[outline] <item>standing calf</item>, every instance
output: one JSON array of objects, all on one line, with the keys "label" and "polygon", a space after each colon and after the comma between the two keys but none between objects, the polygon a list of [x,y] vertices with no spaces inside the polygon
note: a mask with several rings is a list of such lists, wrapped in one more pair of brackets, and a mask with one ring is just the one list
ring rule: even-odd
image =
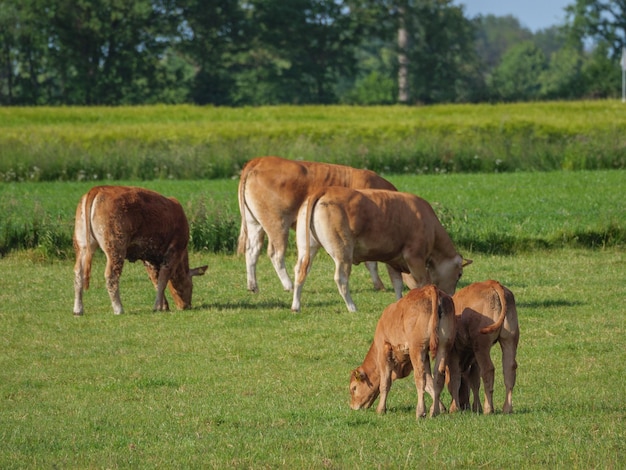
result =
[{"label": "standing calf", "polygon": [[[488,414],[493,412],[494,365],[490,356],[491,347],[498,341],[502,351],[502,364],[506,394],[503,410],[504,413],[512,413],[512,392],[515,384],[517,364],[516,355],[520,332],[514,296],[511,291],[496,281],[491,280],[472,284],[460,290],[453,296],[457,321],[457,333],[452,356],[449,362],[450,376],[448,387],[453,399],[450,411],[462,408],[459,395],[461,373],[469,364],[473,369],[477,365],[483,382],[485,398],[483,412]],[[473,394],[476,400],[477,391]]]},{"label": "standing calf", "polygon": [[83,288],[88,289],[91,271],[92,256],[98,246],[104,251],[107,260],[105,272],[106,285],[115,315],[123,313],[119,290],[119,280],[125,259],[131,261],[142,260],[157,292],[154,310],[170,310],[164,293],[167,284],[178,308],[190,308],[193,288],[192,276],[205,274],[207,266],[189,270],[188,254],[189,228],[187,219],[179,202],[172,198],[167,198],[153,191],[135,187],[113,186],[97,186],[82,197],[77,207],[73,240],[76,256],[74,285],[75,289],[74,315],[82,315],[84,310],[82,298]]},{"label": "standing calf", "polygon": [[[453,345],[455,334],[454,304],[451,297],[433,285],[429,285],[420,289],[413,289],[402,299],[388,306],[383,312],[376,327],[374,340],[362,364],[352,372],[350,381],[351,409],[369,408],[380,394],[380,400],[377,409],[377,413],[385,413],[387,396],[394,379],[407,377],[413,369],[418,398],[416,413],[417,418],[425,416],[424,391],[433,389],[433,403],[430,410],[430,416],[436,416],[440,411],[440,394],[444,384],[447,357]],[[431,374],[429,350],[434,359],[434,378]]]}]

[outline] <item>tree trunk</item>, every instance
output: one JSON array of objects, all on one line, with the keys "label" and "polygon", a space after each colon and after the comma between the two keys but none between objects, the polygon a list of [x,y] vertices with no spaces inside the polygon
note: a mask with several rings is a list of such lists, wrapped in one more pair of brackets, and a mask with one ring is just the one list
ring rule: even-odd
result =
[{"label": "tree trunk", "polygon": [[409,40],[405,22],[406,9],[404,7],[400,7],[398,11],[399,15],[398,40],[398,60],[399,64],[398,75],[398,101],[402,104],[407,104],[409,101],[409,89],[408,70],[409,66],[408,49],[408,44]]}]

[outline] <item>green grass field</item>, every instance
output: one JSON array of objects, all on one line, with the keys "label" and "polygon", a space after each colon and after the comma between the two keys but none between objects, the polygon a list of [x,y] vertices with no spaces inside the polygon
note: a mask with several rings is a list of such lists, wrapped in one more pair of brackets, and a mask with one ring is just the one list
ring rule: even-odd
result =
[{"label": "green grass field", "polygon": [[[414,468],[423,465],[463,468],[621,468],[626,447],[625,413],[621,398],[626,396],[626,352],[622,344],[626,330],[624,249],[624,171],[598,171],[425,176],[389,175],[399,189],[418,193],[433,203],[450,232],[474,263],[466,269],[461,284],[493,278],[500,280],[516,294],[521,330],[513,415],[480,416],[462,413],[415,421],[416,395],[412,377],[393,384],[385,417],[378,417],[373,409],[356,413],[348,408],[348,375],[365,357],[380,312],[395,299],[392,292],[374,292],[365,268],[354,267],[350,287],[359,312],[348,314],[334,284],[332,260],[322,252],[316,258],[302,294],[302,314],[290,313],[291,294],[283,291],[267,257],[260,258],[258,295],[246,292],[244,257],[194,248],[191,264],[209,264],[207,275],[196,279],[193,310],[152,313],[154,291],[140,263],[126,264],[120,285],[126,315],[113,315],[103,279],[104,256],[95,257],[91,289],[85,293],[85,316],[73,317],[73,259],[54,252],[54,232],[60,242],[70,235],[75,204],[92,183],[29,183],[0,185],[0,206],[13,227],[45,220],[38,245],[0,257],[0,398],[0,468]],[[203,205],[216,206],[238,225],[235,179],[208,181],[152,181],[141,184],[180,198],[189,215]],[[491,353],[496,363],[496,406],[501,407],[504,397],[497,345]],[[296,258],[292,249],[287,261],[291,271]]]},{"label": "green grass field", "polygon": [[[490,253],[513,253],[538,248],[623,246],[626,240],[626,178],[623,170],[609,171],[551,172],[525,172],[498,174],[386,175],[400,190],[415,193],[430,201],[453,239],[461,248]],[[76,205],[81,196],[95,183],[48,182],[44,183],[16,183],[0,184],[0,210],[4,216],[0,228],[0,256],[15,249],[33,248],[37,257],[73,257],[71,240]],[[138,184],[178,198],[183,204],[190,222],[193,249],[230,253],[235,249],[240,220],[236,195],[238,179],[202,181],[118,181],[113,184]]]},{"label": "green grass field", "polygon": [[[354,268],[351,285],[359,312],[348,315],[332,280],[332,263],[327,255],[318,255],[304,290],[302,314],[289,313],[290,294],[282,291],[266,257],[259,266],[261,292],[255,296],[245,290],[244,259],[229,255],[193,254],[192,265],[209,262],[209,273],[197,280],[192,311],[152,313],[153,290],[140,264],[127,265],[121,282],[126,315],[113,316],[103,281],[103,257],[96,258],[92,288],[85,297],[86,314],[79,319],[72,316],[72,261],[37,264],[18,254],[0,259],[1,348],[0,359],[0,468],[415,468],[422,465],[462,468],[621,468],[626,450],[626,416],[621,398],[626,396],[626,353],[623,346],[626,324],[623,306],[626,258],[622,249],[591,250],[569,249],[500,256],[471,253],[475,263],[467,269],[462,283],[497,277],[516,294],[521,330],[513,415],[481,416],[467,412],[415,421],[416,393],[411,377],[394,383],[386,416],[378,417],[373,409],[357,412],[348,409],[349,372],[362,361],[372,339],[375,324],[383,308],[394,299],[391,291],[374,293],[364,268]],[[496,366],[496,404],[501,407],[504,393],[497,345],[492,352]]]}]

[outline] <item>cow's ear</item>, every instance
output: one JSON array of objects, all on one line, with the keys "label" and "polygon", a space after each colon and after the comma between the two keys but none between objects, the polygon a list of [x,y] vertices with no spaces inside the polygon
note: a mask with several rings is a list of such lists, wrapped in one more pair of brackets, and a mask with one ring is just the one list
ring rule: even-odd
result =
[{"label": "cow's ear", "polygon": [[190,277],[204,275],[208,268],[208,265],[204,265],[206,266],[197,267],[197,268],[190,269],[189,273]]},{"label": "cow's ear", "polygon": [[354,370],[353,371],[353,376],[357,382],[359,382],[364,381],[366,377],[364,373],[364,372],[361,371],[357,369],[356,369]]},{"label": "cow's ear", "polygon": [[467,259],[463,258],[462,263],[462,267],[465,267],[471,264],[472,264],[473,260],[469,259]]}]

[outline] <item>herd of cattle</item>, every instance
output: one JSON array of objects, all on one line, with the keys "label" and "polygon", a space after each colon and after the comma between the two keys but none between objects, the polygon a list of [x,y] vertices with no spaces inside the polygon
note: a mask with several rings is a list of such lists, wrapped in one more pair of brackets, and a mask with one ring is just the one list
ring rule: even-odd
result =
[{"label": "herd of cattle", "polygon": [[[397,299],[383,311],[376,328],[373,342],[362,364],[352,372],[350,379],[351,409],[369,408],[380,395],[377,412],[385,413],[387,396],[393,380],[406,377],[413,371],[418,395],[417,417],[425,416],[424,391],[433,397],[430,416],[436,416],[444,406],[439,399],[446,380],[452,399],[449,411],[471,408],[477,412],[481,409],[478,396],[481,377],[484,385],[484,414],[493,412],[494,365],[490,356],[491,346],[500,343],[506,393],[503,412],[512,412],[512,392],[516,378],[519,327],[513,293],[497,281],[476,282],[454,293],[464,267],[471,263],[460,255],[428,202],[412,194],[400,192],[389,182],[374,172],[340,165],[293,161],[276,157],[259,157],[248,162],[242,171],[238,191],[241,224],[238,251],[245,254],[248,290],[257,293],[256,265],[267,234],[268,255],[285,290],[293,291],[292,311],[300,311],[302,289],[313,259],[321,246],[335,262],[334,280],[349,312],[357,311],[348,287],[352,265],[364,262],[369,270],[376,290],[384,288],[377,271],[377,262],[385,262]],[[96,186],[82,197],[76,209],[74,244],[76,254],[74,315],[83,315],[83,290],[89,287],[93,252],[100,246],[106,256],[105,280],[114,313],[121,314],[123,310],[119,292],[119,280],[125,260],[142,261],[156,290],[155,310],[170,310],[164,292],[167,285],[178,309],[191,307],[192,277],[204,274],[208,266],[190,269],[188,257],[189,225],[182,207],[176,200],[142,188],[119,186]],[[285,257],[290,229],[296,229],[297,257],[294,284],[286,270]],[[411,289],[403,298],[404,283]]]}]

